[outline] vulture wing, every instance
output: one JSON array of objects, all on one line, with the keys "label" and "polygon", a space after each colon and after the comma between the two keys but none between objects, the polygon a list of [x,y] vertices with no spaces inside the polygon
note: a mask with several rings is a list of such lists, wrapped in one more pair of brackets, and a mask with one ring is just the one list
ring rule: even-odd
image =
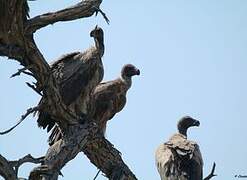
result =
[{"label": "vulture wing", "polygon": [[[77,101],[78,97],[86,98],[94,87],[103,79],[104,72],[102,63],[101,59],[98,54],[96,49],[93,47],[83,53],[79,52],[75,52],[67,54],[63,56],[51,64],[51,69],[54,76],[57,79],[61,96],[63,101],[67,106]],[[51,130],[55,123],[51,116],[47,113],[41,110],[39,117],[37,121],[39,126],[43,127],[44,129],[48,126],[47,131]],[[83,107],[83,105],[80,106]]]},{"label": "vulture wing", "polygon": [[117,80],[105,82],[98,85],[95,89],[92,95],[93,99],[94,114],[93,117],[98,123],[104,134],[106,128],[106,124],[108,120],[113,118],[115,114],[119,112],[124,107],[126,100],[126,96],[122,97],[123,91],[122,82],[119,78]]},{"label": "vulture wing", "polygon": [[103,83],[99,84],[95,89],[92,96],[93,96],[95,109],[95,114],[97,117],[97,114],[101,114],[100,111],[104,111],[104,112],[108,111],[109,112],[107,118],[107,120],[112,119],[116,113],[117,113],[122,110],[126,103],[126,89],[121,79],[116,79],[116,80]]},{"label": "vulture wing", "polygon": [[187,140],[186,137],[180,134],[175,134],[168,142],[159,146],[157,150],[155,155],[156,159],[156,165],[161,178],[161,180],[202,180],[203,176],[202,171],[203,164],[202,157],[200,152],[199,147],[195,142]]},{"label": "vulture wing", "polygon": [[94,111],[93,115],[93,119],[96,121],[103,133],[104,134],[105,133],[107,121],[111,119],[115,116],[115,114],[121,111],[125,105],[126,103],[126,98],[127,86],[123,81],[122,79],[118,78],[118,79],[111,81],[105,82],[98,85],[95,89],[92,94],[92,98],[93,100],[91,106],[92,106]]},{"label": "vulture wing", "polygon": [[83,90],[87,88],[91,88],[92,89],[94,87],[89,87],[92,82],[93,78],[97,78],[95,80],[95,85],[101,81],[103,77],[103,67],[100,73],[99,71],[98,78],[95,77],[95,72],[99,69],[97,65],[102,61],[98,61],[99,56],[93,54],[94,52],[90,50],[87,51],[83,53],[77,52],[76,52],[68,54],[62,57],[53,64],[52,65],[52,71],[55,77],[58,81],[60,88],[60,92],[63,100],[66,105],[70,105],[73,102],[79,97]]}]

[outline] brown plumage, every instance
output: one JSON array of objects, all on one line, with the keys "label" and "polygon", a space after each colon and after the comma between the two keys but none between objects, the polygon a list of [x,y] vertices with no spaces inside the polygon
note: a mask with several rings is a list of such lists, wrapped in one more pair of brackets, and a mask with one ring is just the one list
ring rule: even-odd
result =
[{"label": "brown plumage", "polygon": [[[91,91],[102,81],[104,73],[103,65],[101,59],[104,53],[103,30],[96,26],[94,30],[91,31],[90,36],[94,38],[95,42],[95,45],[84,52],[74,52],[63,56],[57,60],[51,65],[51,69],[53,74],[57,81],[59,86],[59,90],[64,104],[68,106],[78,114],[87,114],[89,107],[88,103],[90,98]],[[47,126],[47,132],[54,126],[55,122],[49,114],[43,109],[41,110],[37,121],[40,128],[42,126],[44,130]]]},{"label": "brown plumage", "polygon": [[[121,111],[124,107],[126,103],[126,95],[128,90],[131,86],[132,82],[132,76],[141,74],[140,73],[140,71],[134,66],[130,64],[126,64],[122,69],[120,77],[114,80],[105,82],[98,85],[94,90],[91,95],[92,101],[93,113],[92,117],[98,124],[102,134],[104,134],[106,129],[106,125],[107,121],[113,118],[115,114]],[[57,125],[52,131],[52,132],[49,138],[49,144],[51,145],[61,138],[61,134]]]},{"label": "brown plumage", "polygon": [[203,180],[203,172],[202,170],[203,166],[203,162],[199,147],[196,142],[187,139],[187,129],[193,126],[199,126],[200,122],[188,116],[181,119],[178,123],[178,130],[179,132],[171,137],[168,142],[160,145],[157,149],[155,154],[156,164],[159,173],[162,180]]},{"label": "brown plumage", "polygon": [[121,111],[124,107],[126,103],[126,95],[128,90],[131,86],[132,82],[132,76],[141,74],[140,73],[140,71],[134,66],[130,64],[126,64],[122,69],[120,77],[112,81],[105,82],[98,85],[93,92],[92,96],[93,100],[93,106],[95,110],[93,118],[99,125],[99,127],[103,134],[105,133],[107,121],[113,118],[115,114]]}]

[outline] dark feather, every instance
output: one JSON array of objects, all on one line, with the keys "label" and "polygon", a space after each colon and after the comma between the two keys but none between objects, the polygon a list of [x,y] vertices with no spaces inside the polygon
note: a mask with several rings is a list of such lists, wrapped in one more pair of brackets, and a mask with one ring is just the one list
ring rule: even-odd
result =
[{"label": "dark feather", "polygon": [[[51,67],[52,72],[58,83],[60,94],[65,105],[69,106],[76,114],[81,115],[86,115],[90,109],[89,101],[92,90],[102,81],[104,73],[103,65],[101,59],[104,53],[103,30],[96,26],[96,28],[91,31],[90,36],[94,38],[95,46],[90,48],[83,53],[79,52],[75,52],[64,55],[52,64]],[[41,110],[38,121],[39,125],[44,128],[48,127],[48,131],[54,126],[55,122],[53,119],[48,116],[45,117],[41,117],[43,111],[45,111],[45,108]]]},{"label": "dark feather", "polygon": [[[128,89],[123,81],[119,78],[118,79],[111,81],[100,83],[94,90],[91,96],[92,100],[91,108],[93,109],[93,114],[92,116],[94,120],[98,123],[99,127],[99,129],[102,131],[103,135],[106,129],[106,125],[107,121],[113,118],[115,114],[121,111],[125,105],[126,103],[126,93]],[[52,130],[51,136],[49,138],[49,144],[51,145],[53,144],[62,137],[61,133],[58,126],[54,126],[56,127]]]}]

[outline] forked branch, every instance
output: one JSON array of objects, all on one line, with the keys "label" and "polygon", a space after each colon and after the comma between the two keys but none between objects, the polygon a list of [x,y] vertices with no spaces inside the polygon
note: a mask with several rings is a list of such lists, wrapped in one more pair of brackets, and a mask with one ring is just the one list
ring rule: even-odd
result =
[{"label": "forked branch", "polygon": [[33,157],[29,154],[18,160],[14,161],[9,161],[0,154],[0,176],[1,176],[8,180],[14,180],[18,179],[18,173],[19,167],[23,164],[28,162],[30,163],[39,164],[43,162],[44,157],[35,158]]},{"label": "forked branch", "polygon": [[92,16],[95,12],[97,12],[102,1],[103,0],[85,0],[73,6],[54,12],[46,13],[42,15],[37,16],[27,21],[26,27],[25,31],[29,34],[33,33],[39,29],[48,25],[53,24],[60,21],[69,21]]},{"label": "forked branch", "polygon": [[215,176],[217,176],[215,173],[214,175],[215,171],[216,164],[214,161],[212,169],[209,175],[205,178],[203,179],[205,180],[209,180]]}]

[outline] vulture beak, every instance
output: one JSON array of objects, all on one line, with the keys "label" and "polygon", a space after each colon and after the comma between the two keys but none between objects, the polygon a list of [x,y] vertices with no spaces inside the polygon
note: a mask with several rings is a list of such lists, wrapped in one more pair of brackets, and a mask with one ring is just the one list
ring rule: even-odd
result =
[{"label": "vulture beak", "polygon": [[136,75],[140,75],[140,70],[138,69],[136,69]]},{"label": "vulture beak", "polygon": [[196,120],[195,120],[193,124],[193,125],[198,127],[199,125],[200,127],[200,121]]}]

